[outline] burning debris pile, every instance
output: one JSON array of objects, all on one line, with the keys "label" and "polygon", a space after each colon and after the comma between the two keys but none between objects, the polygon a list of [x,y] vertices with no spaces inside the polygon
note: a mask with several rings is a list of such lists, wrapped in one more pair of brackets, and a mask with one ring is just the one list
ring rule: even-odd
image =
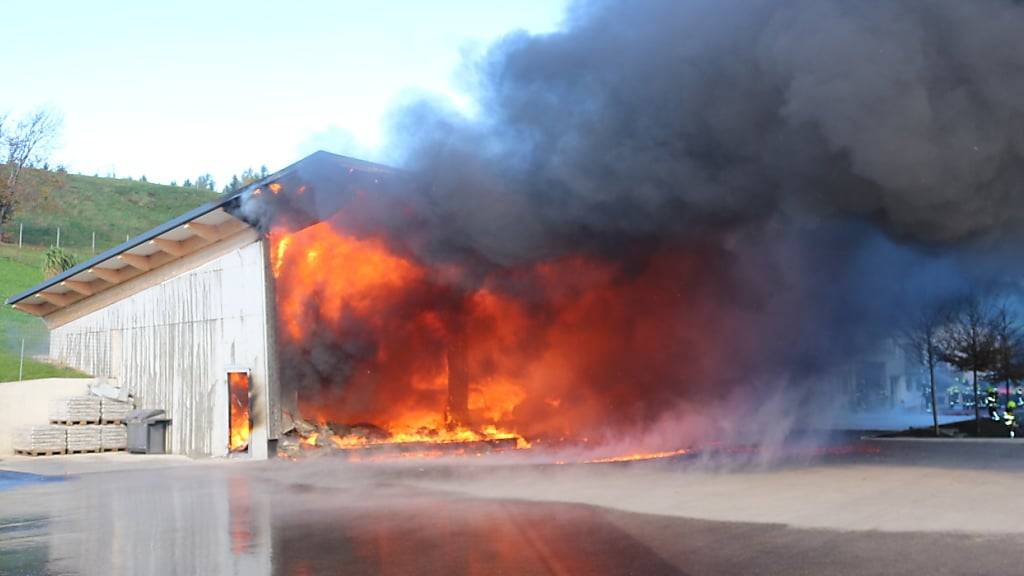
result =
[{"label": "burning debris pile", "polygon": [[451,432],[444,430],[425,428],[414,434],[400,433],[396,434],[372,424],[351,425],[326,422],[320,422],[315,425],[305,420],[286,414],[285,419],[289,422],[279,443],[280,456],[294,458],[307,455],[311,449],[323,450],[340,455],[354,461],[401,457],[431,457],[454,455],[480,454],[526,448],[530,444],[517,435],[499,432],[491,426],[479,432],[464,428]]},{"label": "burning debris pile", "polygon": [[792,409],[813,411],[823,374],[893,334],[893,319],[1008,280],[1000,263],[1019,234],[1024,201],[1015,191],[1024,173],[1024,112],[1020,107],[1024,7],[1007,1],[855,4],[829,1],[669,2],[664,1],[574,3],[563,32],[538,36],[514,34],[495,45],[476,67],[479,111],[471,119],[423,101],[399,111],[393,148],[406,172],[357,161],[285,177],[250,193],[242,210],[270,235],[277,300],[282,383],[294,389],[292,447],[316,444],[342,450],[387,444],[509,441],[549,444],[620,439],[669,423],[652,449],[672,452],[700,433],[677,416],[717,406],[723,429],[735,429],[722,399],[736,398],[755,406],[767,388],[785,388],[796,398]]}]

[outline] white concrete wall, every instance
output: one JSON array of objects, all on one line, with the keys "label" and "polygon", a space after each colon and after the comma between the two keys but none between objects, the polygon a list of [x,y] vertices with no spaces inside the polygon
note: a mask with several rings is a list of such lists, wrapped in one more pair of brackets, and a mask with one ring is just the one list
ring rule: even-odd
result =
[{"label": "white concrete wall", "polygon": [[169,451],[192,456],[218,456],[227,455],[228,423],[226,368],[243,367],[251,369],[254,400],[251,454],[258,458],[266,457],[268,432],[267,417],[269,412],[267,334],[267,299],[263,242],[254,231],[248,230],[207,250],[218,250],[216,257],[200,264],[204,255],[200,252],[168,266],[180,266],[179,274],[163,278],[152,286],[137,284],[133,293],[52,329],[50,358],[127,388],[139,407],[164,409],[173,420],[168,435]]},{"label": "white concrete wall", "polygon": [[13,429],[24,426],[48,424],[49,407],[52,400],[86,394],[89,385],[96,380],[85,378],[50,378],[44,379],[0,383],[0,456],[13,454]]}]

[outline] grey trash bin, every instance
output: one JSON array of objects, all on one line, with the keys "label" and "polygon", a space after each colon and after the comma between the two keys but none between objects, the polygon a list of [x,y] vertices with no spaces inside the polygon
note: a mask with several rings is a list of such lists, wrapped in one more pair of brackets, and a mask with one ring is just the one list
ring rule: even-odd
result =
[{"label": "grey trash bin", "polygon": [[127,418],[128,448],[130,453],[162,454],[166,453],[166,429],[171,420],[165,416],[165,411],[161,409],[142,409],[132,411]]}]

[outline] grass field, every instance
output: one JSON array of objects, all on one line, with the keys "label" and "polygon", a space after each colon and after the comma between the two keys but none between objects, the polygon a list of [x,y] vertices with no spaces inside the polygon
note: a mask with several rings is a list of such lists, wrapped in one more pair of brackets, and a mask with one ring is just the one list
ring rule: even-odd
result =
[{"label": "grass field", "polygon": [[37,182],[45,192],[22,204],[9,223],[2,228],[9,242],[16,242],[20,224],[24,226],[24,243],[40,246],[55,244],[57,227],[61,229],[61,245],[81,257],[91,256],[92,233],[96,233],[96,252],[100,252],[125,241],[126,236],[134,236],[190,209],[217,198],[218,194],[211,191],[126,180],[69,174],[63,177],[63,182],[48,174],[44,176],[36,172],[29,175],[28,183]]},{"label": "grass field", "polygon": [[[70,368],[62,367],[39,361],[27,357],[24,362],[22,379],[27,380],[56,377],[71,378],[86,377],[89,376]],[[0,351],[0,382],[18,381],[19,369],[19,354],[5,351]]]},{"label": "grass field", "polygon": [[[16,380],[19,374],[19,357],[23,338],[25,342],[26,360],[24,366],[24,379],[85,376],[77,371],[33,360],[31,356],[44,355],[47,351],[47,331],[41,319],[21,312],[5,305],[0,308],[0,382]],[[0,245],[0,293],[2,299],[28,288],[42,280],[41,264],[43,248],[27,247],[20,250],[15,246]]]},{"label": "grass field", "polygon": [[[91,257],[92,232],[96,231],[96,251],[100,252],[124,241],[126,234],[134,236],[188,210],[219,197],[214,192],[133,181],[74,175],[67,175],[59,187],[52,187],[46,196],[23,204],[10,223],[2,228],[8,240],[17,241],[18,223],[24,223],[24,246],[19,249],[16,245],[0,243],[0,302],[44,280],[41,269],[43,249],[55,241],[57,226],[61,228],[61,244],[82,260]],[[48,334],[42,320],[2,304],[0,308],[0,381],[17,379],[20,347],[24,338],[27,357],[45,355],[48,350]],[[31,360],[25,360],[25,378],[82,375],[71,370]],[[31,177],[43,179],[36,174]]]},{"label": "grass field", "polygon": [[[20,250],[15,247],[0,245],[0,295],[3,299],[31,287],[43,279],[40,263],[42,259],[42,248],[27,248]],[[21,338],[26,338],[26,346],[30,354],[38,354],[46,351],[46,330],[42,320],[5,305],[0,310],[0,350],[11,352],[19,350]]]}]

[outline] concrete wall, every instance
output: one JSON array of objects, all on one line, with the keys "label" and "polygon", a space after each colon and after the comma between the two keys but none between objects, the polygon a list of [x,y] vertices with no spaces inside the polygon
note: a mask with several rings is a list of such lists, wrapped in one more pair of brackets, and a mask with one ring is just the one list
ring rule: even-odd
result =
[{"label": "concrete wall", "polygon": [[43,379],[0,383],[0,456],[13,454],[12,442],[14,429],[23,426],[48,424],[49,407],[52,400],[73,396],[87,394],[89,385],[96,380],[84,378],[51,378]]},{"label": "concrete wall", "polygon": [[[86,300],[75,310],[61,311],[61,318],[47,318],[52,327],[50,353],[52,360],[83,370],[114,385],[127,388],[139,408],[164,408],[172,419],[168,440],[170,452],[195,456],[221,456],[227,454],[228,431],[228,401],[226,369],[243,367],[251,370],[254,400],[251,454],[259,459],[267,456],[267,439],[275,435],[268,427],[272,392],[269,385],[271,365],[268,355],[268,303],[264,242],[255,231],[248,230],[109,291]],[[117,301],[91,301],[100,297]]]}]

